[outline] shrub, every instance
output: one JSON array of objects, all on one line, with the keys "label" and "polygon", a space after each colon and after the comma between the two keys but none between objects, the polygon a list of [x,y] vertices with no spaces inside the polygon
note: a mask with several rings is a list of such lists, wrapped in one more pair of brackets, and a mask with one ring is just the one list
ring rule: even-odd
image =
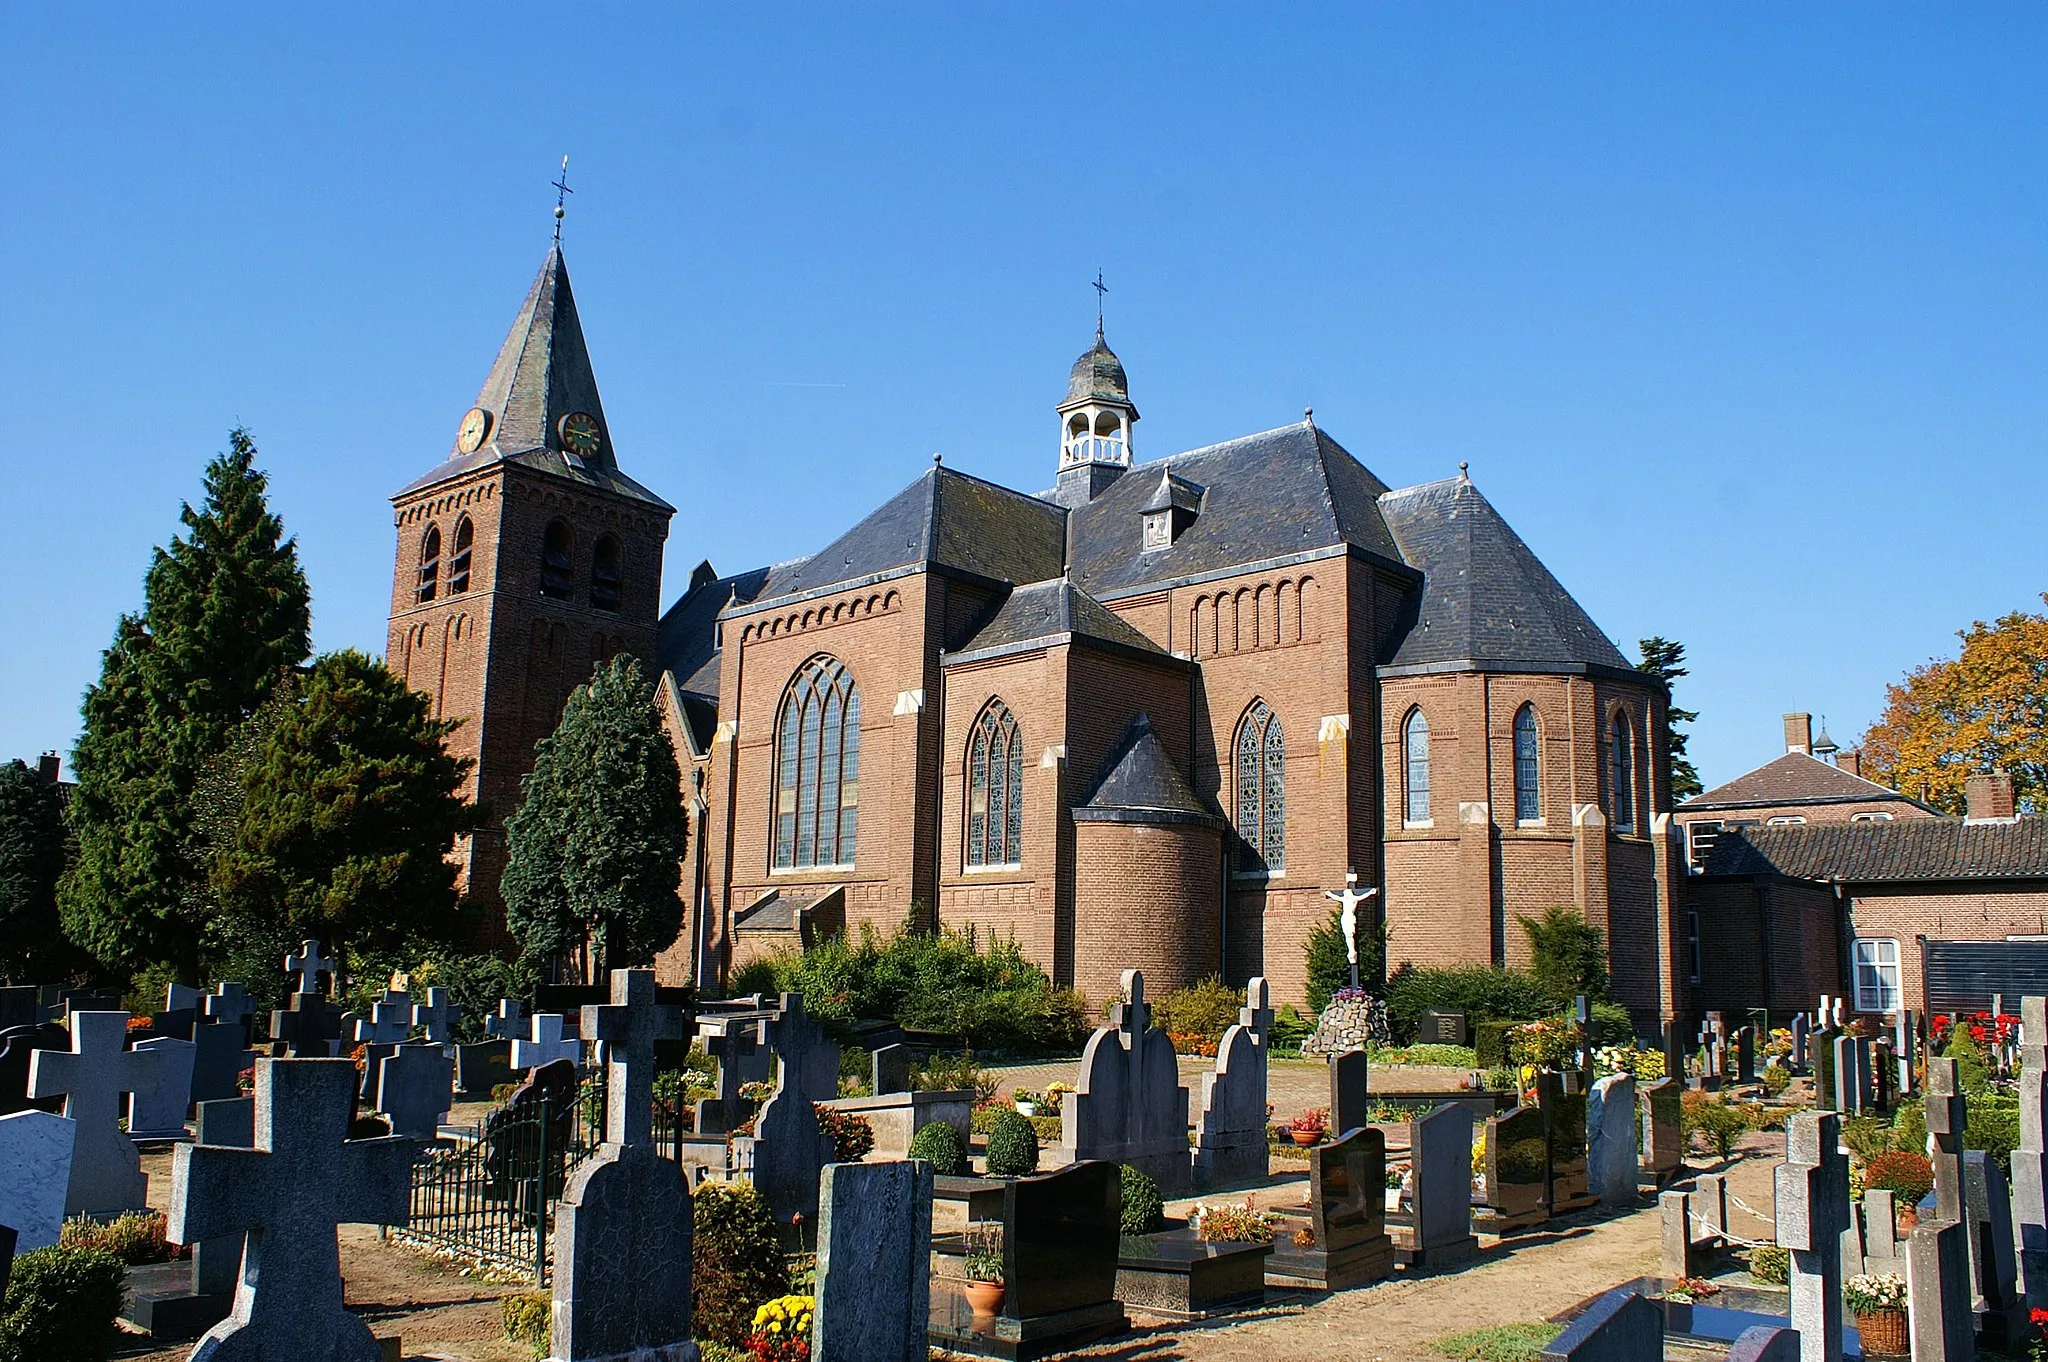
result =
[{"label": "shrub", "polygon": [[1122,1204],[1120,1228],[1124,1235],[1140,1235],[1152,1233],[1160,1228],[1164,1220],[1164,1204],[1157,1182],[1146,1173],[1128,1164],[1120,1165]]},{"label": "shrub", "polygon": [[1766,1095],[1775,1098],[1781,1096],[1789,1087],[1792,1080],[1790,1069],[1775,1063],[1766,1066],[1761,1072],[1760,1080]]},{"label": "shrub", "polygon": [[1470,966],[1439,969],[1421,969],[1405,964],[1388,981],[1385,994],[1396,1039],[1413,1040],[1423,1011],[1431,1007],[1465,1011],[1474,1022],[1486,1019],[1527,1021],[1553,1013],[1559,1004],[1530,975],[1513,969]]},{"label": "shrub", "polygon": [[1758,1245],[1749,1251],[1749,1271],[1754,1280],[1765,1285],[1783,1286],[1789,1283],[1790,1250],[1776,1245]]},{"label": "shrub", "polygon": [[[1323,923],[1311,930],[1304,943],[1306,974],[1306,998],[1311,1010],[1318,1014],[1326,1008],[1335,992],[1350,985],[1350,966],[1341,924],[1341,909],[1334,909]],[[1368,920],[1360,922],[1358,928],[1359,971],[1361,982],[1368,987],[1375,985],[1383,975],[1385,964],[1385,932],[1377,913],[1372,913]]]},{"label": "shrub", "polygon": [[1490,1069],[1506,1065],[1506,1035],[1517,1023],[1499,1020],[1480,1021],[1473,1029],[1475,1058],[1479,1066]]},{"label": "shrub", "polygon": [[1271,1243],[1275,1237],[1276,1219],[1255,1208],[1249,1197],[1242,1205],[1196,1203],[1190,1217],[1190,1224],[1200,1239],[1206,1242],[1228,1242]]},{"label": "shrub", "polygon": [[1890,1190],[1903,1206],[1913,1207],[1933,1189],[1934,1179],[1931,1161],[1926,1156],[1911,1150],[1881,1152],[1867,1162],[1864,1180],[1865,1190]]},{"label": "shrub", "polygon": [[14,1261],[0,1324],[0,1362],[102,1362],[110,1356],[118,1336],[115,1319],[122,1302],[126,1265],[111,1251],[58,1244],[26,1253]]},{"label": "shrub", "polygon": [[918,1129],[908,1147],[908,1158],[928,1160],[933,1166],[934,1174],[942,1176],[964,1176],[970,1171],[967,1144],[956,1128],[944,1121],[936,1121]]},{"label": "shrub", "polygon": [[551,1312],[551,1297],[547,1292],[534,1291],[515,1293],[502,1298],[502,1329],[508,1341],[530,1348],[536,1358],[544,1357],[550,1348]]},{"label": "shrub", "polygon": [[1391,1052],[1384,1062],[1411,1065],[1449,1067],[1469,1070],[1477,1066],[1476,1052],[1470,1047],[1441,1044],[1415,1044],[1402,1051]]},{"label": "shrub", "polygon": [[1605,999],[1609,985],[1605,933],[1570,906],[1552,906],[1539,918],[1518,915],[1517,919],[1529,941],[1532,954],[1531,974],[1538,985],[1559,1002],[1568,1003],[1582,993],[1590,999]]},{"label": "shrub", "polygon": [[114,1254],[129,1266],[167,1261],[183,1255],[184,1250],[167,1241],[167,1216],[159,1211],[130,1211],[104,1224],[81,1216],[65,1221],[60,1231],[59,1243],[68,1247],[105,1250]]},{"label": "shrub", "polygon": [[1688,1140],[1696,1137],[1715,1155],[1724,1160],[1731,1156],[1740,1140],[1752,1127],[1750,1114],[1741,1107],[1716,1100],[1703,1092],[1689,1091],[1682,1098],[1681,1131]]},{"label": "shrub", "polygon": [[984,1104],[995,1098],[997,1082],[994,1076],[976,1062],[971,1050],[956,1055],[936,1054],[912,1067],[911,1078],[913,1089],[920,1091],[972,1091],[976,1104]]},{"label": "shrub", "polygon": [[1840,1134],[1841,1144],[1866,1165],[1893,1147],[1890,1126],[1875,1116],[1858,1116],[1842,1119]]},{"label": "shrub", "polygon": [[1304,1018],[1293,1004],[1283,1004],[1275,1013],[1269,1036],[1270,1047],[1275,1051],[1298,1051],[1300,1046],[1313,1032],[1313,1024]]},{"label": "shrub", "polygon": [[1242,991],[1225,986],[1217,975],[1171,992],[1153,1005],[1153,1024],[1170,1034],[1202,1038],[1214,1046],[1230,1026],[1236,1024],[1244,1002]]},{"label": "shrub", "polygon": [[774,962],[767,959],[756,959],[742,966],[731,975],[727,984],[728,996],[739,997],[761,994],[773,997],[782,991],[781,976]]},{"label": "shrub", "polygon": [[767,1202],[749,1181],[705,1182],[694,1193],[693,1303],[695,1335],[736,1346],[745,1343],[756,1307],[788,1291],[787,1269]]},{"label": "shrub", "polygon": [[1964,1027],[1958,1026],[1951,1031],[1943,1056],[1957,1061],[1959,1087],[1973,1099],[1990,1089],[1990,1069],[1984,1050],[1970,1037]]},{"label": "shrub", "polygon": [[845,1112],[818,1102],[814,1107],[814,1114],[821,1131],[831,1138],[834,1150],[833,1161],[843,1163],[860,1162],[875,1148],[875,1137],[872,1125],[868,1119],[856,1113]]},{"label": "shrub", "polygon": [[999,1113],[987,1141],[986,1168],[991,1176],[1025,1176],[1037,1171],[1039,1156],[1037,1132],[1029,1121],[1012,1109]]},{"label": "shrub", "polygon": [[1966,1150],[1982,1150],[2003,1170],[2009,1174],[2011,1157],[2019,1139],[2019,1110],[2016,1098],[1988,1090],[1971,1096],[1968,1101],[1963,1145]]}]

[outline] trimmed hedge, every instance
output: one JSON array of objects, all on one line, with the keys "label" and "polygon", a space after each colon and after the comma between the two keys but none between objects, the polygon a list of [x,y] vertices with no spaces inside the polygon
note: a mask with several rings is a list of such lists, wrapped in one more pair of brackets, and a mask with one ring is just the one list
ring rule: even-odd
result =
[{"label": "trimmed hedge", "polygon": [[1164,1222],[1164,1204],[1157,1181],[1132,1165],[1124,1164],[1120,1166],[1122,1206],[1120,1228],[1123,1235],[1144,1235],[1158,1230]]},{"label": "trimmed hedge", "polygon": [[106,1249],[52,1245],[15,1258],[0,1320],[0,1362],[106,1362],[119,1336],[115,1320],[122,1302],[126,1268],[120,1257]]},{"label": "trimmed hedge", "polygon": [[989,1175],[1006,1177],[1025,1176],[1037,1172],[1039,1157],[1037,1133],[1031,1122],[1013,1110],[999,1114],[987,1141],[986,1166]]},{"label": "trimmed hedge", "polygon": [[1476,1023],[1486,1019],[1521,1022],[1555,1014],[1560,1004],[1524,972],[1505,968],[1465,967],[1438,969],[1420,969],[1406,964],[1388,980],[1386,992],[1390,1021],[1398,1043],[1413,1041],[1424,1010],[1433,1008],[1464,1011]]}]

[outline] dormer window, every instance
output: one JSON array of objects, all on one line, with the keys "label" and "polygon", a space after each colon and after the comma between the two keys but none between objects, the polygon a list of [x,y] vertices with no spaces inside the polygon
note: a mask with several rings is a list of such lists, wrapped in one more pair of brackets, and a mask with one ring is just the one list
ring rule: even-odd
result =
[{"label": "dormer window", "polygon": [[1171,525],[1171,511],[1147,512],[1143,518],[1143,547],[1147,550],[1161,549],[1170,546],[1173,541]]},{"label": "dormer window", "polygon": [[1143,521],[1143,549],[1148,551],[1170,547],[1199,515],[1204,488],[1164,468],[1158,485],[1141,510]]}]

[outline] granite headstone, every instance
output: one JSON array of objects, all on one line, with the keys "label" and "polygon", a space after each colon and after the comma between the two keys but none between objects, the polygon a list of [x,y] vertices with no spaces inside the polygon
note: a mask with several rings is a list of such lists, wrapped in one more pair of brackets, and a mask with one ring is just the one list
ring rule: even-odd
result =
[{"label": "granite headstone", "polygon": [[825,1165],[822,1175],[816,1261],[813,1362],[923,1362],[928,1356],[930,1253],[933,1177],[930,1163],[919,1160],[876,1164],[838,1163]]},{"label": "granite headstone", "polygon": [[68,1118],[30,1108],[0,1116],[0,1223],[18,1231],[17,1247],[24,1252],[54,1244],[66,1215],[66,1194],[78,1125]]},{"label": "granite headstone", "polygon": [[37,1050],[30,1056],[29,1095],[35,1097],[65,1095],[64,1114],[78,1124],[65,1203],[66,1215],[117,1215],[125,1211],[146,1209],[147,1182],[134,1144],[120,1126],[123,1094],[152,1088],[160,1065],[173,1062],[169,1056],[124,1050],[128,1014],[119,1010],[71,1013],[71,1050]]}]

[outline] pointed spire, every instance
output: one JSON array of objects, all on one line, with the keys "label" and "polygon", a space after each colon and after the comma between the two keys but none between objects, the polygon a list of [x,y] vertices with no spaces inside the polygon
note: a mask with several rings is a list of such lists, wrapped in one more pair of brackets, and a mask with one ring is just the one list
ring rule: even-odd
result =
[{"label": "pointed spire", "polygon": [[489,430],[477,454],[503,458],[545,449],[561,455],[573,465],[616,469],[616,461],[559,241],[550,250],[475,401],[489,418]]}]

